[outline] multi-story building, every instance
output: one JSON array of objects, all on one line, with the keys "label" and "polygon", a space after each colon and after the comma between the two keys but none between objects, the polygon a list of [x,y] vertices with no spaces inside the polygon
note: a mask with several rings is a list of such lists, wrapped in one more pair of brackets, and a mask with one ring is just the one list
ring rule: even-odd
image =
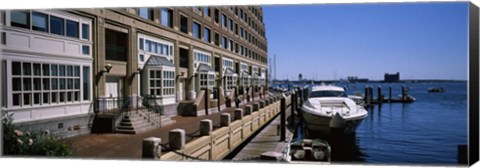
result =
[{"label": "multi-story building", "polygon": [[399,82],[400,80],[400,73],[398,72],[395,74],[391,74],[385,73],[384,78],[384,82]]},{"label": "multi-story building", "polygon": [[67,136],[89,132],[91,125],[100,124],[99,111],[109,111],[121,108],[130,110],[140,106],[146,106],[144,99],[153,98],[156,105],[162,108],[164,116],[178,115],[178,105],[183,102],[194,101],[201,89],[218,90],[221,86],[227,96],[233,89],[239,87],[266,86],[267,54],[267,42],[263,20],[262,8],[258,6],[213,6],[211,7],[158,7],[136,8],[100,9],[39,10],[13,10],[1,12],[2,81],[2,111],[13,115],[14,123],[43,130],[47,129],[62,136]]}]

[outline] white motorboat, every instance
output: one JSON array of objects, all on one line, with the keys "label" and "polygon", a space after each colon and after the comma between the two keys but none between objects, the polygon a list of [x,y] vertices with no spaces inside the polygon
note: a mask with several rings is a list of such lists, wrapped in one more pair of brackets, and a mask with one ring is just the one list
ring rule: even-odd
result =
[{"label": "white motorboat", "polygon": [[[368,114],[364,107],[358,104],[348,96],[346,94],[343,88],[335,86],[330,86],[322,85],[320,86],[313,86],[308,99],[302,106],[303,116],[309,136],[313,136],[317,135],[321,137],[328,137],[330,134],[331,121],[334,116],[338,115],[336,118],[341,120],[345,126],[345,134],[349,134],[353,133],[360,123]],[[339,123],[336,119],[333,123]]]}]

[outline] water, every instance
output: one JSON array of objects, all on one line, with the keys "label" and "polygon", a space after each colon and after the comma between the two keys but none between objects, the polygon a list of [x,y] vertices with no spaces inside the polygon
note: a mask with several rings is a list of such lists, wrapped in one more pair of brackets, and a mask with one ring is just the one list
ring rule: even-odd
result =
[{"label": "water", "polygon": [[[355,134],[350,139],[349,152],[348,156],[351,161],[372,163],[411,164],[457,164],[457,145],[462,144],[467,144],[467,82],[452,82],[450,83],[410,83],[392,84],[392,97],[397,98],[401,93],[401,86],[404,85],[410,88],[409,94],[416,98],[416,102],[403,104],[401,103],[385,103],[381,107],[377,106],[371,109],[368,109],[369,113],[357,129]],[[356,92],[364,93],[364,89],[366,85],[373,86],[375,98],[377,94],[377,86],[382,85],[382,93],[385,97],[389,96],[388,89],[390,84],[372,83],[368,84],[359,84],[339,85],[347,88],[347,93],[352,94]],[[427,93],[428,87],[442,87],[447,91],[443,93]]]}]

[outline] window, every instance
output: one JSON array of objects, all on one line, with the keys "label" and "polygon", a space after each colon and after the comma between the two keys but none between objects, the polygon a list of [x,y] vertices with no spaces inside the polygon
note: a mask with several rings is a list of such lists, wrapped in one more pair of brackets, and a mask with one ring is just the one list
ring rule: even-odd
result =
[{"label": "window", "polygon": [[219,10],[216,8],[215,7],[214,14],[214,19],[215,23],[219,24],[217,23],[219,23],[219,18],[220,20],[219,16],[220,18],[219,14]]},{"label": "window", "polygon": [[42,13],[36,12],[32,12],[32,30],[34,30],[46,32],[48,31],[48,15]]},{"label": "window", "polygon": [[228,27],[232,32],[234,28],[233,26],[233,22],[232,19],[229,18],[228,21]]},{"label": "window", "polygon": [[163,26],[172,27],[173,27],[173,11],[169,9],[165,8],[162,8],[161,11],[161,23]]},{"label": "window", "polygon": [[233,51],[233,40],[231,39],[229,39],[228,44],[228,48],[231,50],[229,51]]},{"label": "window", "polygon": [[128,39],[128,35],[125,33],[109,29],[105,29],[105,51],[106,59],[108,60],[123,61],[127,61],[128,53],[128,46],[129,42]]},{"label": "window", "polygon": [[82,54],[87,55],[91,54],[90,53],[90,46],[86,45],[82,45]]},{"label": "window", "polygon": [[83,69],[83,100],[90,100],[90,67],[86,66],[84,66]]},{"label": "window", "polygon": [[[79,71],[80,67],[79,65],[68,65],[60,64],[60,65],[44,63],[18,62],[14,61],[12,64],[12,85],[13,105],[16,106],[45,105],[60,102],[71,103],[79,101],[80,87],[80,75]],[[88,79],[90,75],[88,71],[85,75]],[[60,71],[61,76],[57,76],[57,70]],[[87,87],[86,91],[90,91]]]},{"label": "window", "polygon": [[56,34],[59,35],[64,35],[64,19],[53,16],[50,16],[50,33]]},{"label": "window", "polygon": [[200,35],[201,28],[200,24],[196,22],[193,22],[193,29],[192,27],[193,32],[193,36],[198,39],[201,39],[201,33]]},{"label": "window", "polygon": [[227,24],[227,20],[228,20],[226,15],[224,14],[222,14],[222,23],[223,27],[227,27],[228,25]]},{"label": "window", "polygon": [[187,49],[181,48],[180,47],[179,53],[180,51],[179,55],[180,59],[180,67],[187,68],[188,68],[189,52]]},{"label": "window", "polygon": [[11,26],[23,28],[29,29],[30,27],[30,12],[28,11],[11,11],[10,15],[11,17]]},{"label": "window", "polygon": [[145,55],[141,54],[139,56],[139,62],[143,62],[144,60],[144,56]]},{"label": "window", "polygon": [[0,19],[1,19],[1,23],[2,25],[6,25],[6,15],[5,11],[0,11],[1,18]]},{"label": "window", "polygon": [[180,15],[180,31],[184,33],[187,33],[188,35],[188,18],[182,15]]},{"label": "window", "polygon": [[73,21],[69,20],[67,20],[66,24],[67,32],[67,36],[72,37],[79,38],[79,26],[78,22]]},{"label": "window", "polygon": [[205,42],[210,43],[211,42],[210,33],[210,29],[206,27],[204,27],[204,37],[203,38]]},{"label": "window", "polygon": [[[147,39],[139,38],[140,43],[140,47],[144,48],[145,49],[140,49],[140,51],[149,52],[144,54],[155,53],[156,55],[160,55],[173,56],[173,48],[172,44],[167,43],[159,40],[157,41],[153,41],[149,39]],[[143,41],[145,41],[144,47],[142,46],[143,44],[142,40]]]},{"label": "window", "polygon": [[235,30],[234,30],[236,35],[240,34],[238,32],[239,28],[238,30],[238,25],[239,24],[235,23]]},{"label": "window", "polygon": [[222,45],[224,49],[228,49],[227,38],[224,36],[222,36]]},{"label": "window", "polygon": [[206,16],[210,17],[211,15],[210,16],[210,11],[209,7],[204,7],[203,10],[204,16]]},{"label": "window", "polygon": [[90,33],[90,29],[88,24],[82,24],[82,39],[90,40],[89,39]]},{"label": "window", "polygon": [[240,27],[240,36],[243,37],[244,37],[244,31],[243,27]]},{"label": "window", "polygon": [[149,94],[152,95],[161,96],[159,97],[168,96],[173,96],[175,93],[175,75],[174,71],[166,70],[150,70],[149,75]]},{"label": "window", "polygon": [[219,34],[215,32],[215,36],[214,39],[215,41],[214,42],[216,46],[219,46],[220,44],[220,38]]},{"label": "window", "polygon": [[[6,94],[7,90],[7,87],[5,83],[6,82],[3,82],[2,85],[2,93],[1,97],[2,101],[2,107],[6,107],[7,101],[7,92]],[[6,78],[6,73],[7,71],[6,66],[7,68],[6,63],[6,61],[2,61],[1,68],[0,68],[2,73],[1,74],[1,79],[2,81],[7,81]]]},{"label": "window", "polygon": [[238,43],[235,43],[235,52],[238,53],[239,51]]},{"label": "window", "polygon": [[140,50],[144,50],[144,40],[145,39],[141,38],[139,40],[139,48]]},{"label": "window", "polygon": [[152,20],[154,20],[153,15],[154,15],[153,12],[154,12],[153,9],[149,8],[139,8],[138,11],[138,15],[143,18],[150,20],[154,21]]}]

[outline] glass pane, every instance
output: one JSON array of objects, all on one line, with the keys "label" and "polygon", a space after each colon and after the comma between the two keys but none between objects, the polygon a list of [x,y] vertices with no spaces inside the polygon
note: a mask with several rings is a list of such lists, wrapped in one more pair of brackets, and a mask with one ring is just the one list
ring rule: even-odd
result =
[{"label": "glass pane", "polygon": [[163,95],[161,93],[161,89],[157,89],[156,91],[156,95]]},{"label": "glass pane", "polygon": [[53,90],[57,90],[58,88],[58,79],[56,78],[52,78],[51,81],[51,89]]},{"label": "glass pane", "polygon": [[150,87],[155,87],[155,81],[154,80],[150,80]]},{"label": "glass pane", "polygon": [[51,75],[53,76],[57,76],[58,72],[57,71],[57,65],[56,64],[52,64],[51,67]]},{"label": "glass pane", "polygon": [[87,40],[89,39],[90,29],[88,24],[82,24],[82,39],[86,39]]},{"label": "glass pane", "polygon": [[161,87],[161,80],[156,80],[155,83],[156,83],[156,87]]},{"label": "glass pane", "polygon": [[82,78],[83,82],[83,100],[90,100],[90,74],[89,70],[90,72],[90,67],[83,67],[83,80]]},{"label": "glass pane", "polygon": [[23,71],[23,75],[29,75],[27,76],[31,75],[31,63],[23,63],[23,67],[22,65],[23,70],[21,71]]},{"label": "glass pane", "polygon": [[145,45],[146,48],[145,51],[150,52],[151,52],[151,47],[150,49],[151,45],[151,41],[150,40],[146,40],[146,45],[145,43],[146,47]]},{"label": "glass pane", "polygon": [[51,101],[52,99],[51,103],[57,103],[58,99],[58,92],[52,92],[51,97]]},{"label": "glass pane", "polygon": [[155,42],[151,42],[151,47],[150,47],[153,53],[157,53],[157,43]]},{"label": "glass pane", "polygon": [[90,53],[90,46],[86,45],[82,45],[82,54],[87,55],[91,54]]},{"label": "glass pane", "polygon": [[49,76],[49,72],[50,68],[49,69],[49,64],[43,64],[42,66],[43,76]]},{"label": "glass pane", "polygon": [[21,94],[13,94],[13,106],[19,106],[21,101]]},{"label": "glass pane", "polygon": [[79,23],[75,21],[67,20],[66,24],[67,30],[67,36],[77,38],[79,38]]},{"label": "glass pane", "polygon": [[59,90],[64,90],[65,88],[65,79],[64,78],[60,78],[59,81]]},{"label": "glass pane", "polygon": [[158,50],[160,54],[164,54],[164,49],[163,51],[164,45],[162,44],[160,44],[156,47],[158,47]]},{"label": "glass pane", "polygon": [[74,93],[74,101],[79,101],[80,97],[79,99],[80,93],[81,92],[77,91],[75,92]]},{"label": "glass pane", "polygon": [[48,15],[42,13],[36,12],[32,12],[32,29],[35,30],[46,32],[48,31]]},{"label": "glass pane", "polygon": [[41,93],[34,93],[33,99],[34,101],[33,100],[34,104],[40,104]]},{"label": "glass pane", "polygon": [[156,71],[156,78],[162,78],[161,71]]},{"label": "glass pane", "polygon": [[41,81],[43,81],[43,90],[49,90],[50,88],[50,79],[46,78],[45,78]]},{"label": "glass pane", "polygon": [[10,15],[11,17],[11,26],[24,28],[29,29],[30,27],[30,12],[28,11],[11,11]]},{"label": "glass pane", "polygon": [[74,79],[74,89],[80,89],[80,79]]},{"label": "glass pane", "polygon": [[23,105],[30,105],[31,103],[30,98],[31,94],[23,94]]},{"label": "glass pane", "polygon": [[12,75],[21,75],[21,63],[19,62],[12,62]]},{"label": "glass pane", "polygon": [[59,102],[64,102],[65,100],[65,92],[59,92]]},{"label": "glass pane", "polygon": [[67,92],[67,102],[71,102],[73,97],[72,98],[73,94],[72,93],[74,92]]},{"label": "glass pane", "polygon": [[67,79],[67,89],[73,89],[73,79]]},{"label": "glass pane", "polygon": [[59,65],[59,76],[65,76],[65,65]]},{"label": "glass pane", "polygon": [[144,40],[145,39],[141,38],[139,40],[139,49],[142,50],[144,49]]},{"label": "glass pane", "polygon": [[50,32],[54,34],[60,35],[64,35],[64,19],[53,16],[50,16]]},{"label": "glass pane", "polygon": [[73,76],[73,67],[70,65],[68,65],[67,68],[67,76]]},{"label": "glass pane", "polygon": [[163,8],[162,10],[161,8],[161,23],[163,26],[172,27],[172,21],[171,10]]},{"label": "glass pane", "polygon": [[49,102],[49,93],[43,93],[43,104],[48,104]]},{"label": "glass pane", "polygon": [[21,91],[21,86],[22,86],[21,82],[21,78],[12,78],[12,88],[13,86],[12,90],[15,91]]},{"label": "glass pane", "polygon": [[155,95],[155,89],[150,89],[150,95]]},{"label": "glass pane", "polygon": [[41,90],[42,89],[41,86],[41,78],[34,78],[33,82],[34,90]]},{"label": "glass pane", "polygon": [[155,78],[155,71],[151,70],[150,73],[150,78]]},{"label": "glass pane", "polygon": [[74,66],[74,75],[75,77],[79,77],[80,75],[80,66]]},{"label": "glass pane", "polygon": [[31,83],[31,78],[23,78],[23,91],[30,91],[32,90]]}]

